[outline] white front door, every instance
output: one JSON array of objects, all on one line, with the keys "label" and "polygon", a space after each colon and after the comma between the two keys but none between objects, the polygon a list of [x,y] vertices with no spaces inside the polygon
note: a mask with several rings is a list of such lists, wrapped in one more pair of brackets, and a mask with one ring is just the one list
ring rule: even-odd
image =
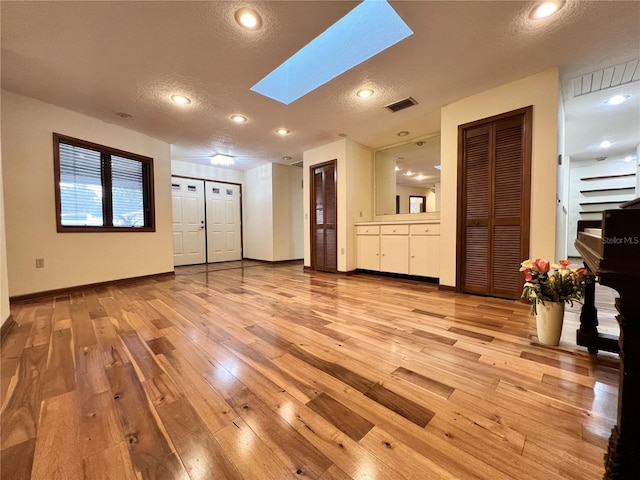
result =
[{"label": "white front door", "polygon": [[172,203],[174,259],[174,266],[185,265],[206,263],[204,201],[204,181],[172,177]]},{"label": "white front door", "polygon": [[207,224],[207,241],[208,263],[238,260],[242,259],[241,238],[240,203],[240,185],[206,181]]}]

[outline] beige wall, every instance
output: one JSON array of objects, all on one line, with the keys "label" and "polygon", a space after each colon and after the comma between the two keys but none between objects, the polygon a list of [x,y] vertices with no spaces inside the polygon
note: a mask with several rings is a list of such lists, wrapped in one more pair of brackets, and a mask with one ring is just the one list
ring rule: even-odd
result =
[{"label": "beige wall", "polygon": [[8,319],[10,312],[8,277],[6,247],[6,239],[4,213],[3,175],[2,162],[2,156],[0,151],[0,326]]},{"label": "beige wall", "polygon": [[303,203],[302,168],[278,164],[272,164],[273,172],[273,235],[274,261],[290,260],[303,258],[304,253],[303,246]]},{"label": "beige wall", "polygon": [[304,266],[311,266],[310,230],[310,186],[309,170],[311,166],[337,159],[338,246],[338,271],[350,271],[355,269],[356,261],[354,222],[371,220],[373,216],[373,155],[372,151],[348,139],[344,139],[307,151],[303,153],[304,215]]},{"label": "beige wall", "polygon": [[302,206],[302,169],[280,164],[267,164],[245,172],[245,185],[243,196],[244,258],[270,261],[279,261],[299,259],[303,257]]},{"label": "beige wall", "polygon": [[273,171],[270,163],[245,172],[245,187],[243,193],[243,232],[244,236],[243,251],[243,256],[247,258],[268,261],[274,261],[273,226],[273,211],[272,207],[273,201]]},{"label": "beige wall", "polygon": [[[29,98],[2,91],[2,152],[4,183],[9,294],[13,296],[125,278],[173,271],[170,184],[171,169],[169,144],[115,125]],[[156,219],[156,232],[96,233],[56,233],[52,131],[58,133],[153,158]],[[35,257],[45,258],[45,269],[35,269]]]},{"label": "beige wall", "polygon": [[442,187],[441,208],[440,281],[442,285],[456,286],[456,246],[458,125],[467,123],[527,106],[533,105],[532,183],[530,256],[551,259],[555,258],[556,211],[555,207],[556,189],[556,173],[558,138],[558,69],[554,68],[540,73],[475,95],[443,107],[441,118],[441,181]]}]

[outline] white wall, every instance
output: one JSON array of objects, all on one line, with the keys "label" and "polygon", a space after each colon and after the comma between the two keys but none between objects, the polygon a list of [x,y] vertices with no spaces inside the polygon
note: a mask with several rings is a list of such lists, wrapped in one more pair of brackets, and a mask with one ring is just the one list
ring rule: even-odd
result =
[{"label": "white wall", "polygon": [[528,106],[533,104],[532,186],[530,234],[530,256],[551,259],[555,257],[555,245],[556,223],[555,219],[556,171],[558,140],[558,69],[554,68],[540,73],[472,96],[443,107],[441,118],[441,181],[442,187],[441,206],[440,281],[442,285],[456,286],[456,243],[458,126],[467,123]]},{"label": "white wall", "polygon": [[565,156],[565,115],[564,104],[561,92],[559,90],[558,103],[558,154],[561,159],[561,163],[557,167],[557,176],[556,187],[557,191],[556,208],[556,260],[567,258],[567,245],[568,241],[567,234],[569,202],[569,171],[570,159]]},{"label": "white wall", "polygon": [[8,276],[7,264],[6,245],[6,238],[4,212],[3,176],[2,161],[2,156],[0,151],[0,326],[7,320],[10,315],[9,293]]},{"label": "white wall", "polygon": [[243,257],[251,259],[274,261],[273,214],[273,172],[271,163],[244,172],[245,186],[243,190],[243,222],[244,244]]},{"label": "white wall", "polygon": [[303,229],[302,168],[278,164],[267,164],[245,172],[245,186],[243,190],[243,210],[244,258],[268,261],[279,261],[299,259],[303,258]]},{"label": "white wall", "polygon": [[373,219],[373,155],[372,151],[348,139],[344,139],[307,151],[303,153],[304,203],[304,266],[311,266],[310,215],[310,179],[309,170],[311,166],[337,159],[337,187],[338,271],[350,271],[356,269],[355,232],[354,222],[367,221]]},{"label": "white wall", "polygon": [[303,246],[303,203],[302,168],[272,163],[273,179],[272,187],[273,191],[273,261],[279,261],[303,258],[304,253]]},{"label": "white wall", "polygon": [[244,172],[230,169],[217,167],[206,164],[199,164],[188,162],[171,160],[171,169],[172,175],[230,183],[243,184],[244,178]]},{"label": "white wall", "polygon": [[[68,110],[9,92],[2,91],[2,145],[9,294],[13,296],[113,280],[173,271],[170,181],[171,172],[169,144],[147,136]],[[94,233],[56,233],[52,131],[58,133],[153,158],[156,219],[156,232]],[[35,257],[45,258],[45,269],[35,269]]]},{"label": "white wall", "polygon": [[615,178],[583,181],[582,178],[628,174],[635,173],[636,167],[633,162],[625,162],[621,160],[611,160],[599,161],[595,160],[571,161],[570,172],[570,185],[568,229],[568,256],[579,257],[580,255],[575,248],[574,243],[577,237],[577,220],[602,220],[602,213],[579,213],[581,212],[594,211],[598,212],[607,209],[617,208],[617,205],[580,205],[580,203],[604,201],[610,201],[623,202],[635,198],[634,190],[606,192],[589,192],[585,190],[591,190],[628,187],[635,188],[637,177]]},{"label": "white wall", "polygon": [[637,162],[636,171],[636,181],[635,196],[636,198],[640,198],[640,145],[638,145],[636,155],[636,164]]}]

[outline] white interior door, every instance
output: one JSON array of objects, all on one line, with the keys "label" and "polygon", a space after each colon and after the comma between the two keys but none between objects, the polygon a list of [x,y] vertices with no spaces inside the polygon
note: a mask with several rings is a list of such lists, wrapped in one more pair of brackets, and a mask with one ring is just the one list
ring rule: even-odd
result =
[{"label": "white interior door", "polygon": [[241,244],[240,197],[240,185],[206,181],[207,226],[207,241],[208,263],[237,260],[242,258]]},{"label": "white interior door", "polygon": [[174,266],[206,263],[206,249],[204,205],[204,181],[172,177],[172,203],[174,259]]}]

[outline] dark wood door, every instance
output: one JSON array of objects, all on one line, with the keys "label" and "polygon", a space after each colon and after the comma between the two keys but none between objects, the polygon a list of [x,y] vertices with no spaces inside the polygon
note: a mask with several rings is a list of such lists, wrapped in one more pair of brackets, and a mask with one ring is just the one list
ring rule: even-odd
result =
[{"label": "dark wood door", "polygon": [[337,272],[337,206],[336,183],[336,160],[324,164],[311,167],[311,202],[312,206],[311,237],[311,252],[312,268],[316,270]]},{"label": "dark wood door", "polygon": [[465,292],[515,299],[520,296],[522,289],[522,277],[519,271],[520,262],[528,258],[530,203],[531,125],[532,107],[523,109],[465,125],[459,126],[458,207],[458,290]]}]

